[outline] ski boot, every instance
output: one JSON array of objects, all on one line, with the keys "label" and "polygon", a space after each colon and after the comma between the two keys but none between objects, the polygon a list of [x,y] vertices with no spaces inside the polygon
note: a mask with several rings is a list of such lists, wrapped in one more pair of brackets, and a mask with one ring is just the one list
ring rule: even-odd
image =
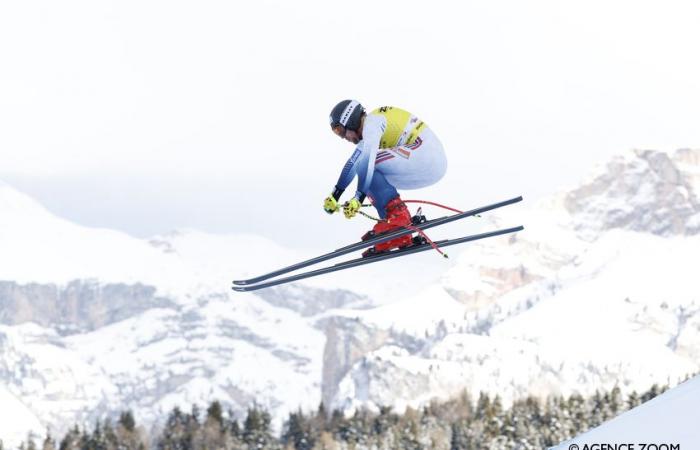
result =
[{"label": "ski boot", "polygon": [[[385,219],[375,224],[372,230],[371,230],[361,237],[363,241],[370,239],[378,235],[399,229],[404,229],[404,226],[413,224],[413,220],[407,207],[403,201],[398,196],[388,202],[385,208],[386,214]],[[362,253],[363,258],[398,248],[403,248],[412,245],[413,241],[410,233],[385,242],[379,243]]]}]

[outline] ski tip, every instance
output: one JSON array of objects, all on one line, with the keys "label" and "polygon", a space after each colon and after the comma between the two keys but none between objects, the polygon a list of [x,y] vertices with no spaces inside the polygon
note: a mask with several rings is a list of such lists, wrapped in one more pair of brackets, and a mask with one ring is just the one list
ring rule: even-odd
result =
[{"label": "ski tip", "polygon": [[449,259],[449,257],[447,253],[443,253],[443,257],[446,259]]},{"label": "ski tip", "polygon": [[246,292],[248,289],[244,287],[233,286],[232,289],[233,291],[238,292]]},{"label": "ski tip", "polygon": [[233,283],[235,285],[245,285],[249,284],[247,280],[234,280]]}]

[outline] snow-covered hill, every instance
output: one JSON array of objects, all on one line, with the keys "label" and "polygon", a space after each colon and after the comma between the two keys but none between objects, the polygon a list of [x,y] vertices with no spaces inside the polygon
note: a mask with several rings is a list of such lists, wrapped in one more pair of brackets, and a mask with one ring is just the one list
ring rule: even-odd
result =
[{"label": "snow-covered hill", "polygon": [[[674,153],[635,150],[615,158],[576,188],[529,206],[509,207],[484,218],[486,227],[524,225],[525,232],[466,245],[457,261],[445,266],[435,263],[435,255],[417,255],[401,263],[402,278],[386,276],[398,266],[385,263],[253,293],[232,293],[229,288],[232,276],[247,277],[309,256],[308,252],[290,250],[256,236],[214,236],[187,229],[143,241],[115,231],[82,227],[54,216],[34,200],[0,183],[0,400],[18,412],[0,423],[0,436],[9,444],[25,437],[29,428],[41,433],[48,426],[56,433],[75,422],[87,422],[131,408],[141,423],[156,422],[174,405],[204,404],[215,398],[242,413],[253,399],[273,412],[278,424],[293,408],[316,408],[322,399],[327,406],[344,408],[417,405],[436,397],[447,397],[466,389],[500,394],[505,401],[526,394],[586,392],[618,386],[624,390],[645,389],[655,382],[676,381],[700,369],[700,302],[695,265],[700,249],[700,150],[680,150]],[[386,304],[383,294],[400,292],[399,301]]]},{"label": "snow-covered hill", "polygon": [[611,448],[616,446],[629,448],[690,449],[700,448],[700,430],[697,426],[697,406],[700,402],[700,375],[664,393],[648,402],[628,411],[592,430],[552,448],[552,450],[563,450],[579,448],[601,448],[605,445]]}]

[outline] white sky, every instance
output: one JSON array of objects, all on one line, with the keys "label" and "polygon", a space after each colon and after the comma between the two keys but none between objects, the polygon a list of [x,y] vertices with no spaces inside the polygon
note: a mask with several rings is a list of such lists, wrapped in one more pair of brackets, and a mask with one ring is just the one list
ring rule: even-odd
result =
[{"label": "white sky", "polygon": [[463,209],[521,194],[532,200],[577,183],[593,164],[632,147],[669,149],[700,146],[700,7],[697,2],[595,1],[494,1],[486,2],[364,1],[84,1],[6,1],[0,3],[0,178],[35,197],[57,214],[84,224],[118,228],[140,237],[180,227],[192,227],[215,232],[254,232],[290,244],[327,246],[334,241],[350,242],[370,223],[329,217],[320,209],[352,147],[331,134],[326,115],[338,100],[355,97],[370,108],[386,104],[404,107],[424,119],[443,141],[449,157],[448,173],[439,185],[403,196],[436,200]]}]

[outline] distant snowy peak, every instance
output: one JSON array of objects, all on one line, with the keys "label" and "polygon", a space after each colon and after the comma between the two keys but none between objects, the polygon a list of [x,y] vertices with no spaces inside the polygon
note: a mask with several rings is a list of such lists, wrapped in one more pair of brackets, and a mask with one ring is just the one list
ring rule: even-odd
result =
[{"label": "distant snowy peak", "polygon": [[0,214],[3,226],[16,226],[29,223],[36,220],[46,221],[47,220],[61,220],[54,216],[44,207],[38,202],[29,196],[17,190],[0,180]]},{"label": "distant snowy peak", "polygon": [[681,149],[672,153],[649,150],[635,150],[616,156],[598,168],[577,187],[541,200],[528,207],[500,211],[488,219],[496,228],[513,223],[522,223],[526,226],[523,232],[504,238],[490,240],[474,244],[460,256],[458,263],[442,277],[442,287],[469,309],[479,309],[494,302],[509,292],[534,282],[542,288],[549,286],[553,275],[563,268],[573,264],[599,240],[614,231],[629,231],[661,237],[700,235],[700,150]]},{"label": "distant snowy peak", "polygon": [[[176,246],[169,241],[149,242],[116,230],[83,226],[54,215],[36,200],[4,183],[0,183],[0,247],[3,256],[0,260],[0,281],[14,282],[20,285],[33,283],[66,287],[75,280],[94,280],[103,284],[141,284],[156,287],[161,295],[172,297],[182,297],[200,284],[203,290],[213,291],[212,286],[219,287],[218,291],[226,291],[230,281],[230,272],[225,276],[197,264],[199,260],[195,257],[187,259],[195,250],[180,250],[188,255],[183,256],[172,249]],[[216,238],[192,232],[181,239],[201,246],[200,253],[207,254],[216,244],[212,243]],[[221,244],[227,244],[230,240],[222,239]]]},{"label": "distant snowy peak", "polygon": [[564,206],[574,219],[573,227],[580,236],[588,240],[596,239],[603,231],[617,228],[650,233],[661,236],[682,235],[692,235],[700,232],[700,202],[698,198],[700,187],[700,150],[682,149],[672,153],[650,150],[635,150],[615,157],[597,171],[579,187],[565,195]]},{"label": "distant snowy peak", "polygon": [[[270,259],[270,255],[275,255],[276,258],[293,260],[298,257],[294,251],[285,248],[271,240],[263,237],[251,234],[211,234],[192,229],[178,229],[167,233],[154,236],[149,240],[149,244],[165,253],[174,253],[190,261],[201,263],[220,265],[227,264],[227,270],[231,270],[232,259],[242,259],[240,270],[251,270],[250,266],[261,265]],[[245,253],[245,258],[234,258],[243,253]]]}]

